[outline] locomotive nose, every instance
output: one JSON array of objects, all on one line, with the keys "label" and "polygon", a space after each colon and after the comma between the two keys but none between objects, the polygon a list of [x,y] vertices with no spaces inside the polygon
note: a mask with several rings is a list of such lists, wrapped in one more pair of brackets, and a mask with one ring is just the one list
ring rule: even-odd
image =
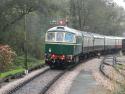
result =
[{"label": "locomotive nose", "polygon": [[73,45],[64,45],[60,44],[62,45],[56,44],[47,44],[45,48],[46,53],[52,54],[50,53],[59,54],[69,55],[73,54],[74,49],[73,51],[74,48]]}]

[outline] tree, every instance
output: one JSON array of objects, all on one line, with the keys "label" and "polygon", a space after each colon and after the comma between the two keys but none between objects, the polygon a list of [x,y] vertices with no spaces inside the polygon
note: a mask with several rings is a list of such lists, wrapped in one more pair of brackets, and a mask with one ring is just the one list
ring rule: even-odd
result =
[{"label": "tree", "polygon": [[[25,32],[26,32],[27,42],[27,47],[31,49],[28,49],[28,55],[30,55],[34,57],[39,59],[42,57],[44,57],[44,36],[45,32],[49,27],[49,20],[50,16],[56,16],[56,14],[61,15],[59,14],[63,15],[63,11],[62,13],[61,10],[65,10],[60,8],[61,2],[59,5],[54,3],[54,2],[58,3],[54,0],[51,1],[53,2],[51,2],[48,0],[1,0],[3,1],[0,5],[0,35],[0,43],[2,44],[6,44],[11,45],[18,55],[23,55],[25,50],[24,43],[25,42],[24,37]],[[23,23],[27,22],[26,23],[26,24]],[[26,16],[26,20],[25,18]],[[27,28],[24,28],[25,27]]]},{"label": "tree", "polygon": [[[123,31],[122,26],[119,24],[123,23],[123,19],[125,15],[124,14],[124,10],[119,7],[117,7],[115,3],[110,0],[70,0],[70,9],[71,19],[71,23],[72,27],[85,31],[94,32],[107,35],[117,35],[122,34],[121,32]],[[89,28],[86,28],[87,27]]]}]

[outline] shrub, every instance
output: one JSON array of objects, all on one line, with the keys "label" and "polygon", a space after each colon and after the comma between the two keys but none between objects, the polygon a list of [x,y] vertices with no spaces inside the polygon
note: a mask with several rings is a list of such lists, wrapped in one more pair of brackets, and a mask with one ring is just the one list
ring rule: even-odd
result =
[{"label": "shrub", "polygon": [[2,72],[8,70],[9,68],[10,62],[11,64],[13,60],[16,56],[15,52],[11,49],[9,45],[0,45],[0,72]]}]

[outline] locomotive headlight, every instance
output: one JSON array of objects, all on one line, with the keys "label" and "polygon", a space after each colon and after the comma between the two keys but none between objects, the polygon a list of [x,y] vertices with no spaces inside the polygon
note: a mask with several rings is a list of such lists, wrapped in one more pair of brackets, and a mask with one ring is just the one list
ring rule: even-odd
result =
[{"label": "locomotive headlight", "polygon": [[51,48],[49,48],[49,52],[51,52]]}]

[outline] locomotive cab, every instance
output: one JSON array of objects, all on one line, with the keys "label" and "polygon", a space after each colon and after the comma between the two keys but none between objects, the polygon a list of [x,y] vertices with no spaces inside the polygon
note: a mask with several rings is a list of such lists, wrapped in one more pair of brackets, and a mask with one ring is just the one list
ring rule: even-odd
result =
[{"label": "locomotive cab", "polygon": [[52,28],[46,32],[45,43],[45,59],[46,65],[47,63],[50,67],[55,66],[53,67],[58,66],[63,66],[71,64],[72,60],[73,60],[74,52],[75,52],[74,50],[76,45],[77,37],[75,33],[76,32],[71,32],[67,27],[63,27],[64,26],[60,27],[56,27]]}]

